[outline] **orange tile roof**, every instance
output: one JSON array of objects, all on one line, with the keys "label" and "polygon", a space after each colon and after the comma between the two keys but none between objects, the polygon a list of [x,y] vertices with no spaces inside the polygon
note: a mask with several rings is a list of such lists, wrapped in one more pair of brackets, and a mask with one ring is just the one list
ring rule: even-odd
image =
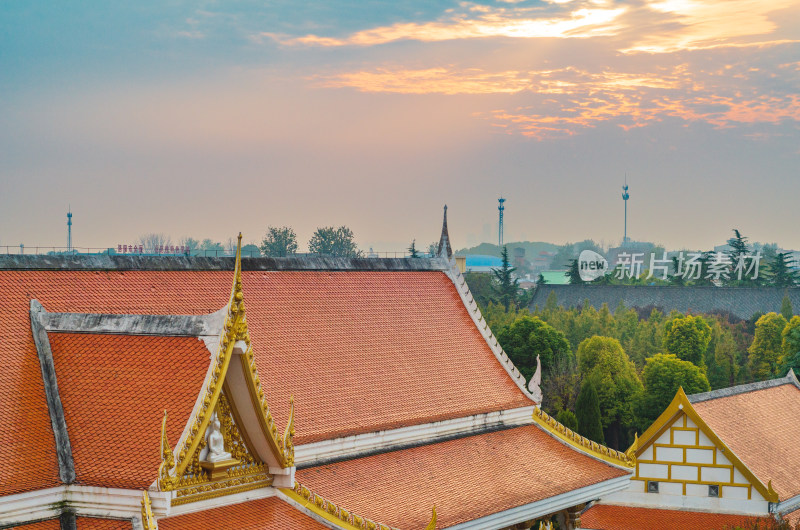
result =
[{"label": "orange tile roof", "polygon": [[800,414],[800,389],[791,384],[777,386],[695,403],[693,407],[703,419],[725,443],[765,485],[769,480],[782,501],[800,493],[800,453],[797,449],[798,432],[797,419]]},{"label": "orange tile roof", "polygon": [[[243,279],[250,331],[256,353],[260,378],[279,426],[286,423],[290,393],[296,397],[297,445],[335,437],[532,405],[497,362],[467,313],[452,282],[441,272],[301,271],[286,272],[244,271]],[[36,297],[50,312],[93,312],[140,314],[202,314],[216,311],[227,303],[232,279],[232,271],[177,271],[1,270],[0,279],[0,358],[7,369],[0,372],[0,424],[7,427],[0,430],[0,495],[58,485],[58,468],[39,364],[30,329],[29,301]]]},{"label": "orange tile roof", "polygon": [[171,444],[176,443],[190,417],[209,365],[209,351],[198,338],[178,337],[49,333],[57,379],[73,456],[77,484],[84,485],[143,489],[150,486],[156,478],[160,459],[161,422],[164,409],[168,410],[167,433]]},{"label": "orange tile roof", "polygon": [[60,519],[58,518],[35,522],[33,523],[24,523],[12,528],[18,528],[24,530],[60,530],[61,528]]},{"label": "orange tile roof", "polygon": [[623,506],[596,504],[581,515],[581,528],[588,530],[660,530],[670,529],[691,530],[731,530],[738,526],[745,528],[753,528],[753,524],[762,523],[770,524],[774,521],[769,517],[759,517],[730,514],[711,513]]},{"label": "orange tile roof", "polygon": [[77,530],[131,530],[133,527],[131,520],[121,520],[86,517],[77,517],[76,520],[77,526]]},{"label": "orange tile roof", "polygon": [[229,530],[320,530],[329,528],[297,510],[276,497],[265,498],[208,510],[165,518],[156,520],[160,530],[217,530],[222,528]]},{"label": "orange tile roof", "polygon": [[629,473],[579,453],[556,440],[536,426],[530,425],[371,456],[297,471],[295,480],[313,492],[352,512],[387,525],[403,528],[423,528],[429,522],[432,504],[436,503],[439,527],[443,528],[557,495]]}]

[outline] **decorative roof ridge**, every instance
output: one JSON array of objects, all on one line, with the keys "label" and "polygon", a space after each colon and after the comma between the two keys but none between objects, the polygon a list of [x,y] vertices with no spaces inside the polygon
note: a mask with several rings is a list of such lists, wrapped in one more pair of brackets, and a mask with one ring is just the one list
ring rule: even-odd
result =
[{"label": "decorative roof ridge", "polygon": [[447,205],[444,205],[443,221],[441,234],[437,249],[436,257],[440,258],[444,258],[448,260],[452,258],[453,254],[451,246],[447,224]]},{"label": "decorative roof ridge", "polygon": [[692,403],[698,403],[716,399],[729,397],[746,393],[772,388],[783,385],[790,384],[800,389],[800,383],[791,367],[785,377],[763,381],[754,382],[715,390],[707,392],[693,394],[687,396],[688,401]]},{"label": "decorative roof ridge", "polygon": [[455,260],[451,259],[446,274],[454,284],[469,315],[494,355],[498,361],[525,396],[537,405],[541,405],[541,400],[537,401],[535,397],[537,393],[535,387],[532,393],[526,386],[526,381],[499,343],[481,313],[468,286],[464,277],[457,266]]},{"label": "decorative roof ridge", "polygon": [[247,325],[241,270],[241,232],[238,239],[233,282],[224,322],[220,332],[217,353],[212,357],[203,386],[189,420],[174,450],[171,450],[166,439],[165,422],[162,426],[162,461],[157,482],[160,491],[173,490],[193,458],[194,453],[203,437],[221,393],[227,372],[236,346],[244,349],[243,363],[245,379],[253,399],[257,399],[260,423],[270,449],[281,468],[291,468],[294,463],[294,448],[292,439],[294,435],[294,401],[290,401],[290,416],[286,431],[287,439],[279,435],[259,380]]},{"label": "decorative roof ridge", "polygon": [[[0,255],[0,270],[81,270],[94,271],[102,270],[183,271],[230,271],[235,269],[236,257],[163,256],[112,255],[95,255],[52,256],[46,255]],[[276,258],[261,257],[245,258],[241,261],[242,270],[249,271],[442,271],[447,269],[447,262],[436,258],[352,258],[321,256],[295,256]]]},{"label": "decorative roof ridge", "polygon": [[225,307],[213,313],[202,315],[171,315],[125,314],[75,313],[42,313],[42,322],[47,332],[103,334],[177,336],[199,337],[204,336],[218,336],[222,328],[225,316]]},{"label": "decorative roof ridge", "polygon": [[631,451],[625,452],[618,451],[593,441],[568,428],[546,413],[539,407],[535,407],[533,415],[535,423],[551,435],[583,453],[609,464],[630,470],[635,467],[636,463],[635,455]]},{"label": "decorative roof ridge", "polygon": [[141,521],[143,530],[158,530],[158,524],[153,514],[151,502],[148,492],[145,489],[142,493],[141,510]]},{"label": "decorative roof ridge", "polygon": [[[337,505],[331,501],[317,494],[296,481],[293,488],[280,488],[281,492],[289,498],[308,510],[343,529],[350,530],[399,530],[399,529],[375,522],[365,517],[353,513]],[[435,510],[433,520],[435,525],[436,516]]]},{"label": "decorative roof ridge", "polygon": [[779,497],[773,488],[770,479],[766,484],[750,470],[746,464],[737,456],[701,417],[687,397],[681,386],[672,401],[664,411],[648,428],[641,437],[638,437],[628,450],[627,454],[639,455],[656,440],[665,426],[669,425],[682,413],[687,415],[722,452],[731,462],[753,485],[758,492],[769,502],[779,502]]},{"label": "decorative roof ridge", "polygon": [[74,463],[63,407],[59,391],[51,346],[43,321],[47,312],[38,300],[34,299],[30,301],[30,314],[31,328],[40,364],[45,395],[54,436],[55,447],[59,470],[59,478],[63,484],[72,484],[76,478]]}]

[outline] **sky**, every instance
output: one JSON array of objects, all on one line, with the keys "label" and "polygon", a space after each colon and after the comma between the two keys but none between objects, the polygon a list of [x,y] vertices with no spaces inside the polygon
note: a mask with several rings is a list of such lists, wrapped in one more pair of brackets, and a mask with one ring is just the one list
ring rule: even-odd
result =
[{"label": "sky", "polygon": [[0,3],[0,245],[66,246],[66,209],[73,210],[73,244],[78,247],[115,247],[151,232],[224,241],[242,231],[245,241],[259,242],[268,226],[292,226],[303,250],[316,227],[348,225],[363,250],[403,251],[414,238],[420,248],[439,239],[443,204],[448,204],[448,225],[455,248],[497,239],[497,198],[505,196],[505,240],[572,242],[590,238],[610,246],[621,241],[623,228],[622,183],[629,182],[628,233],[633,239],[657,242],[671,248],[708,248],[724,242],[737,227],[753,241],[778,242],[783,248],[800,248],[797,211],[800,194],[800,0],[503,0],[475,2],[426,1],[222,1],[52,2],[5,0]]}]

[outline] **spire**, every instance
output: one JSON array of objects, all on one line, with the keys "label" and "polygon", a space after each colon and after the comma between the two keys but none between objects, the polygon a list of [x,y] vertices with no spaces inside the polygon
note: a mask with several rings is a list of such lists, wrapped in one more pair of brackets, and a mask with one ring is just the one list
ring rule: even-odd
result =
[{"label": "spire", "polygon": [[437,250],[436,257],[445,257],[449,260],[453,256],[452,251],[450,243],[448,230],[447,223],[447,207],[445,204],[444,209],[444,213],[442,229],[441,235]]}]

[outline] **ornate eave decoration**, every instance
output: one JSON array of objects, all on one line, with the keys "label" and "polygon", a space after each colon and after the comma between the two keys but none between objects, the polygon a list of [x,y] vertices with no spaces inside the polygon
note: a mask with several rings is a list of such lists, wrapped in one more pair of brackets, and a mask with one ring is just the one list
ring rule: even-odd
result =
[{"label": "ornate eave decoration", "polygon": [[[196,405],[182,439],[178,443],[174,454],[166,437],[166,412],[162,423],[161,462],[157,484],[161,491],[176,491],[177,497],[171,502],[175,505],[271,485],[270,464],[280,468],[291,468],[294,464],[294,403],[290,400],[290,415],[284,435],[279,434],[261,386],[251,345],[246,316],[241,273],[241,232],[238,237],[233,284],[217,352],[212,359],[204,385],[204,390]],[[244,426],[238,419],[236,404],[227,392],[226,376],[231,365],[232,357],[240,357],[242,371],[251,403],[258,419],[259,428],[269,449],[270,463],[259,457],[248,442]],[[222,435],[225,441],[225,451],[234,453],[231,458],[217,463],[200,463],[200,453],[204,450],[210,422],[215,415],[222,425]]]},{"label": "ornate eave decoration", "polygon": [[533,418],[536,423],[552,435],[583,452],[603,461],[617,466],[621,466],[627,468],[634,468],[636,464],[634,456],[607,447],[603,445],[588,439],[568,428],[546,413],[538,406],[534,409]]},{"label": "ornate eave decoration", "polygon": [[153,514],[150,498],[148,493],[146,490],[142,492],[141,511],[141,515],[142,525],[144,530],[158,530],[158,526],[155,518]]}]

